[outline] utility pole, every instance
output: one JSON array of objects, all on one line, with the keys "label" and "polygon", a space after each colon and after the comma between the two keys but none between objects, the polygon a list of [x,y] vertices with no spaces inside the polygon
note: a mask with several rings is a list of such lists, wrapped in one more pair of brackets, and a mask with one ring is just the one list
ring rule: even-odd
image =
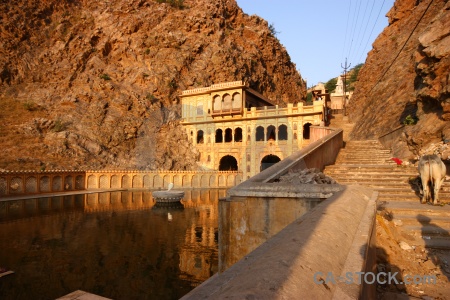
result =
[{"label": "utility pole", "polygon": [[341,68],[345,69],[344,70],[343,87],[343,101],[344,113],[344,117],[347,113],[346,112],[346,83],[347,71],[351,66],[351,64],[347,65],[347,57],[345,60],[345,64],[343,67],[341,63]]}]

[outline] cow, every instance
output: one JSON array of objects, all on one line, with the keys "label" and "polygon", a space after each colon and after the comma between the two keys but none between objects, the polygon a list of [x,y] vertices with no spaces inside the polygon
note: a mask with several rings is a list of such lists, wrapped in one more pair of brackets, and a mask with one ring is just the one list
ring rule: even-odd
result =
[{"label": "cow", "polygon": [[[446,172],[446,166],[438,156],[433,154],[434,155],[426,155],[422,156],[419,160],[418,167],[419,174],[422,184],[421,194],[423,195],[420,203],[427,203],[428,200],[433,200],[433,205],[437,205],[439,202],[439,198],[438,194],[442,184],[445,178]],[[430,190],[433,189],[433,191]]]}]

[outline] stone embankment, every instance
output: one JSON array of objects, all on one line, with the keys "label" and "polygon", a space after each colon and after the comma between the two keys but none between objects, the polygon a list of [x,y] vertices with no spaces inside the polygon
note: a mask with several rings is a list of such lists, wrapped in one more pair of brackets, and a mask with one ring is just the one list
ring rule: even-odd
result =
[{"label": "stone embankment", "polygon": [[340,184],[359,184],[370,187],[379,193],[377,203],[378,208],[376,234],[377,232],[377,266],[379,272],[398,272],[400,277],[407,275],[435,275],[437,279],[436,284],[414,284],[410,285],[394,284],[378,285],[377,289],[383,299],[397,296],[393,294],[405,293],[417,297],[429,296],[438,299],[445,299],[445,295],[450,295],[450,205],[450,181],[446,179],[440,192],[441,206],[436,206],[425,204],[421,204],[418,186],[418,171],[416,165],[399,165],[392,159],[390,150],[385,149],[376,139],[366,141],[348,141],[337,157],[336,164],[325,168],[324,173],[332,177]]}]

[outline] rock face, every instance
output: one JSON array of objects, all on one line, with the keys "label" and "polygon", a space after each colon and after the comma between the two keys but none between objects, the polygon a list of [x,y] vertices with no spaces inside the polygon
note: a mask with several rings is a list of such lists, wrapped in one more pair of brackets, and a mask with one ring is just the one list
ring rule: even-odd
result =
[{"label": "rock face", "polygon": [[442,0],[430,1],[397,0],[388,14],[389,25],[376,40],[363,68],[361,69],[353,98],[349,108],[349,115],[355,126],[351,136],[355,139],[376,138],[397,128],[407,119],[417,121],[416,125],[409,125],[399,130],[403,131],[393,150],[398,156],[411,158],[420,154],[431,144],[444,144],[450,142],[450,54],[450,2]]},{"label": "rock face", "polygon": [[258,17],[245,15],[234,0],[194,0],[176,1],[132,0],[126,1],[48,0],[36,1],[13,0],[0,2],[0,142],[2,149],[0,168],[7,169],[71,168],[172,169],[195,169],[197,155],[179,123],[180,117],[179,95],[181,90],[205,86],[226,81],[245,80],[253,88],[282,105],[288,101],[299,101],[305,97],[305,85],[286,51],[269,29],[267,22]]}]

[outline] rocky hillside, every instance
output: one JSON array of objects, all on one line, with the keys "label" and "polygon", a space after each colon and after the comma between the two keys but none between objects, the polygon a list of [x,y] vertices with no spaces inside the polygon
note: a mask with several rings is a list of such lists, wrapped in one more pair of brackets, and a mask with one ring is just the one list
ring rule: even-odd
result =
[{"label": "rocky hillside", "polygon": [[0,143],[2,150],[0,157],[0,169],[51,169],[58,168],[81,169],[97,168],[146,169],[196,169],[196,154],[179,123],[180,117],[179,93],[184,90],[226,81],[245,80],[255,89],[271,99],[297,101],[306,96],[304,83],[286,51],[269,29],[267,22],[258,17],[245,15],[234,0],[183,0],[174,1],[152,0],[120,0],[98,1],[76,0],[11,0],[0,2]]},{"label": "rocky hillside", "polygon": [[357,85],[349,110],[350,120],[356,123],[352,135],[354,139],[376,138],[397,128],[406,122],[410,124],[401,129],[402,134],[393,150],[399,157],[414,158],[430,149],[446,149],[450,139],[450,2],[443,0],[426,1],[406,0],[396,0],[394,7],[388,12],[389,25],[375,41],[364,66],[360,71]]}]

